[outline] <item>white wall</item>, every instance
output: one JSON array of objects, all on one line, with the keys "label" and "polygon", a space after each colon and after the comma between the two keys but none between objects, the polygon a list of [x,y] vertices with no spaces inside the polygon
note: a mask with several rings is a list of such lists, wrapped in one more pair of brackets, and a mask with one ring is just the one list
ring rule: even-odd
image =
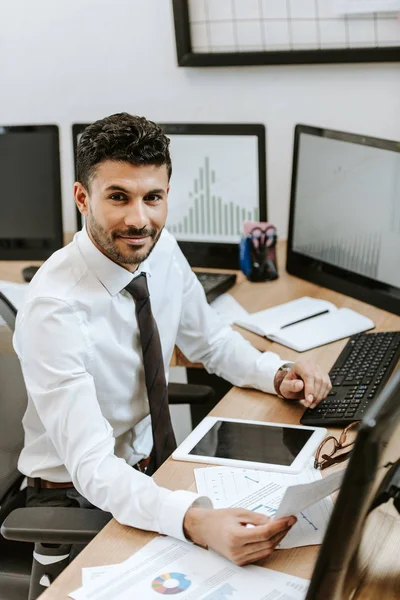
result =
[{"label": "white wall", "polygon": [[71,191],[73,174],[71,123],[86,122],[123,110],[144,115],[157,121],[263,122],[267,128],[268,157],[267,162],[269,219],[278,226],[281,236],[286,235],[290,179],[293,126],[300,122],[400,140],[400,64],[294,66],[178,69],[176,62],[171,0],[0,0],[0,124],[57,123],[61,129],[64,230],[70,231],[75,229],[75,215]]}]

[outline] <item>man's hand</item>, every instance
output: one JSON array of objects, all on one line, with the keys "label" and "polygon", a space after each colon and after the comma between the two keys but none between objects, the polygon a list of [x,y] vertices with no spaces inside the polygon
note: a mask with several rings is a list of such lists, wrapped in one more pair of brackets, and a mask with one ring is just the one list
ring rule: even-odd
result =
[{"label": "man's hand", "polygon": [[[279,392],[284,398],[289,399],[298,400],[306,407],[315,408],[327,395],[332,388],[331,382],[328,374],[323,372],[317,364],[311,361],[304,360],[294,363],[289,371],[282,373],[282,379],[279,386]],[[279,378],[279,370],[275,376]]]},{"label": "man's hand", "polygon": [[[295,517],[285,518],[273,521],[268,517],[243,509],[205,509],[192,507],[187,510],[183,524],[185,536],[192,541],[202,546],[206,546],[229,559],[237,565],[242,565],[258,561],[269,556],[287,533],[296,521]],[[249,523],[255,527],[246,527]]]}]

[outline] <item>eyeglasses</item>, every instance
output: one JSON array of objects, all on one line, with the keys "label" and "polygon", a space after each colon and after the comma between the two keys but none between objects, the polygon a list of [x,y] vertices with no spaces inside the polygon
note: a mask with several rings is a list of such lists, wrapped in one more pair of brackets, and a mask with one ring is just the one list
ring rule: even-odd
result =
[{"label": "eyeglasses", "polygon": [[[345,428],[341,434],[339,440],[334,436],[329,436],[324,439],[319,446],[315,454],[314,468],[321,470],[332,465],[343,461],[348,458],[356,439],[355,436],[352,441],[348,441],[348,435],[350,431],[354,432],[360,421],[353,422]],[[336,454],[341,450],[348,448],[348,451]]]}]

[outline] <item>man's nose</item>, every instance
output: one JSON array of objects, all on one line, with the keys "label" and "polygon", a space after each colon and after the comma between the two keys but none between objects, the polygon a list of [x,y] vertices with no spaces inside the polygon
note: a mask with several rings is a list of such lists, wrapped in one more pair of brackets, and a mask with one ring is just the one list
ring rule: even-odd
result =
[{"label": "man's nose", "polygon": [[148,225],[149,222],[146,209],[146,205],[141,201],[135,201],[129,205],[126,213],[124,221],[126,226],[131,227],[136,227],[138,230]]}]

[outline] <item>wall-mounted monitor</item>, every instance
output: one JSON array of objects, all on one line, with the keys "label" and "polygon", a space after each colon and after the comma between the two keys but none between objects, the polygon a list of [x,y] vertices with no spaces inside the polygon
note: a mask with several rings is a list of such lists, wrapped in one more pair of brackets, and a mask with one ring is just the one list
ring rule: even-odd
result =
[{"label": "wall-mounted monitor", "polygon": [[60,173],[59,138],[58,126],[52,125],[30,125],[28,126],[0,126],[0,256],[0,260],[44,260],[63,245],[62,208]]},{"label": "wall-mounted monitor", "polygon": [[[170,148],[172,163],[171,189],[169,195],[169,209],[166,227],[176,238],[183,252],[192,266],[238,269],[238,244],[244,220],[266,220],[267,214],[265,126],[258,124],[159,124],[171,141]],[[75,160],[77,146],[80,136],[87,125],[75,124],[73,130]],[[78,212],[78,227],[82,226],[81,216]]]},{"label": "wall-mounted monitor", "polygon": [[400,315],[400,142],[391,141],[297,124],[295,131],[287,264],[288,272]]}]

